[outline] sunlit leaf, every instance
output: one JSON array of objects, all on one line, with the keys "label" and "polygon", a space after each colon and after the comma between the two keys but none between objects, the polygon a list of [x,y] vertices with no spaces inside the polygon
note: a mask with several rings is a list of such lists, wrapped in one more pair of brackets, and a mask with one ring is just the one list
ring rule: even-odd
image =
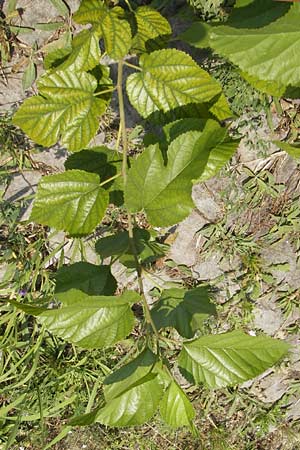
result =
[{"label": "sunlit leaf", "polygon": [[193,406],[184,392],[181,388],[175,381],[171,381],[171,382],[164,395],[160,404],[160,413],[163,419],[169,426],[173,427],[177,427],[186,426],[191,427],[192,422],[195,416],[195,411]]},{"label": "sunlit leaf", "polygon": [[291,156],[297,160],[300,160],[300,143],[297,143],[291,144],[287,142],[284,142],[276,140],[277,141],[273,141],[275,145],[276,145],[280,148],[286,152]]},{"label": "sunlit leaf", "polygon": [[163,46],[167,38],[171,35],[172,31],[171,27],[167,19],[162,16],[159,12],[154,9],[147,6],[141,6],[135,12],[135,17],[137,29],[133,39],[132,46],[132,52],[150,52]]},{"label": "sunlit leaf", "polygon": [[192,341],[185,342],[178,361],[181,371],[188,381],[199,384],[203,383],[211,388],[218,388],[226,386],[234,385],[255,377],[274,364],[285,355],[289,347],[285,342],[268,337],[261,336],[255,337],[251,336],[240,331],[236,331],[217,335],[212,335],[201,337]]},{"label": "sunlit leaf", "polygon": [[131,28],[129,23],[126,19],[124,10],[120,7],[109,8],[102,0],[83,0],[79,8],[73,16],[74,21],[80,24],[86,24],[91,23],[99,29],[103,37],[107,54],[117,60],[125,56],[129,51],[132,41]]},{"label": "sunlit leaf", "polygon": [[221,92],[221,87],[207,72],[200,68],[192,58],[184,52],[174,49],[157,50],[149,54],[145,54],[140,57],[140,66],[142,70],[127,77],[127,91],[130,101],[142,117],[147,118],[152,114],[159,111],[167,112],[175,108],[192,103],[199,103],[208,102]]},{"label": "sunlit leaf", "polygon": [[109,193],[99,186],[100,180],[98,175],[78,170],[71,170],[64,173],[46,176],[42,178],[38,186],[31,215],[31,219],[39,223],[50,226],[57,229],[66,231],[72,235],[82,235],[89,234],[100,222],[104,215],[109,202]]},{"label": "sunlit leaf", "polygon": [[[266,20],[268,14],[268,2],[256,2],[247,7],[238,8],[228,25],[212,28],[210,35],[210,45],[217,53],[227,58],[243,71],[256,78],[266,81],[274,81],[285,86],[296,86],[300,84],[300,68],[295,55],[300,53],[300,32],[299,28],[300,16],[300,5],[295,3],[290,8],[287,13],[282,15],[282,10],[287,10],[290,5],[279,5],[269,1],[274,7],[276,21],[274,21],[274,14]],[[265,26],[257,29],[259,17]],[[280,10],[280,14],[275,10]]]},{"label": "sunlit leaf", "polygon": [[91,28],[93,29],[84,30],[75,36],[72,42],[72,49],[66,60],[60,65],[59,64],[58,70],[64,70],[70,68],[76,71],[87,71],[93,69],[100,62],[101,54],[99,43],[99,39],[101,34],[97,29]]},{"label": "sunlit leaf", "polygon": [[123,339],[131,332],[134,325],[134,317],[131,307],[132,303],[139,302],[139,297],[134,291],[126,291],[120,297],[108,296],[89,296],[81,291],[74,289],[61,294],[60,299],[62,303],[61,307],[57,309],[49,309],[37,313],[37,320],[41,323],[53,334],[77,345],[83,348],[101,348],[109,346]]},{"label": "sunlit leaf", "polygon": [[106,108],[106,102],[101,99],[96,98],[93,94],[97,86],[97,82],[95,78],[89,74],[85,73],[76,73],[72,71],[56,71],[58,72],[43,75],[38,82],[39,91],[40,95],[26,99],[14,116],[13,123],[21,128],[28,136],[41,145],[48,146],[55,144],[60,140],[62,145],[65,145],[69,150],[74,151],[79,150],[87,145],[95,134],[98,128],[98,117],[103,114]]}]

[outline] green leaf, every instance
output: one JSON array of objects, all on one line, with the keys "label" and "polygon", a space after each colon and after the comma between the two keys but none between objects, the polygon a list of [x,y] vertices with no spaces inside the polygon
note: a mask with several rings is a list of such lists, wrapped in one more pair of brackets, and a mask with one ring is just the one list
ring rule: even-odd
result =
[{"label": "green leaf", "polygon": [[215,117],[220,121],[226,120],[227,119],[233,117],[234,114],[232,112],[229,105],[228,101],[223,93],[222,93],[214,99],[213,100],[209,106],[209,110],[213,115]]},{"label": "green leaf", "polygon": [[199,384],[203,383],[212,388],[234,385],[255,377],[273,365],[281,358],[285,355],[289,347],[285,342],[264,336],[254,337],[239,331],[235,331],[227,333],[202,337],[189,342],[185,342],[179,358],[179,365],[182,373],[188,381]]},{"label": "green leaf", "polygon": [[122,155],[105,146],[100,146],[98,147],[94,147],[82,150],[82,151],[71,154],[67,159],[65,163],[65,167],[67,170],[78,169],[97,174],[99,175],[102,182],[108,179],[121,172]]},{"label": "green leaf", "polygon": [[197,48],[205,48],[210,47],[210,37],[211,25],[206,23],[198,22],[194,22],[187,30],[179,35],[177,38]]},{"label": "green leaf", "polygon": [[256,89],[260,91],[269,95],[277,97],[281,97],[284,95],[286,88],[277,82],[276,80],[270,81],[261,80],[256,77],[245,72],[241,72],[241,76]]},{"label": "green leaf", "polygon": [[32,86],[32,85],[36,78],[36,66],[32,60],[30,60],[28,65],[25,70],[22,79],[22,86],[24,91]]},{"label": "green leaf", "polygon": [[232,141],[227,135],[224,140],[219,144],[217,145],[210,151],[206,167],[201,175],[196,182],[202,182],[206,181],[217,174],[220,170],[232,157],[236,151],[239,144],[239,140]]},{"label": "green leaf", "polygon": [[[96,244],[96,251],[103,259],[109,257],[118,256],[121,263],[128,267],[132,268],[136,267],[136,264],[132,248],[130,242],[128,231],[122,231],[100,239]],[[166,248],[168,247],[155,241],[147,230],[138,228],[133,228],[133,237],[135,248],[140,264],[149,264],[165,255]]]},{"label": "green leaf", "polygon": [[288,12],[290,5],[284,4],[281,2],[276,3],[274,0],[264,0],[263,2],[260,0],[237,0],[231,15],[229,17],[228,23],[233,26],[244,28],[253,28],[255,29],[264,27],[275,21],[283,16]]},{"label": "green leaf", "polygon": [[115,279],[112,275],[109,266],[105,266],[103,265],[99,266],[84,262],[78,262],[69,266],[63,266],[55,274],[56,283],[55,294],[59,299],[59,294],[67,291],[71,289],[77,289],[89,295],[113,295],[117,287],[117,283]]},{"label": "green leaf", "polygon": [[216,313],[216,308],[210,301],[210,295],[208,289],[205,287],[199,287],[190,290],[180,289],[172,289],[164,290],[159,301],[154,306],[151,310],[151,316],[158,330],[167,327],[174,327],[182,337],[192,338],[197,330],[202,326],[204,320]]},{"label": "green leaf", "polygon": [[164,395],[160,404],[160,413],[164,421],[171,427],[192,426],[192,422],[195,416],[195,411],[193,406],[184,392],[176,382],[172,381],[166,391]]},{"label": "green leaf", "polygon": [[[285,15],[281,16],[275,21],[271,21],[267,20],[268,24],[259,28],[251,28],[257,21],[260,17],[265,25],[266,22],[266,14],[268,14],[268,4],[255,1],[248,8],[241,8],[231,20],[227,26],[213,27],[210,34],[210,43],[213,49],[219,54],[227,58],[236,65],[243,71],[261,80],[276,82],[284,86],[298,86],[300,83],[300,67],[295,55],[300,53],[300,31],[299,27],[300,15],[300,4],[293,4]],[[286,6],[276,5],[277,8],[281,8],[286,10]],[[241,14],[245,20],[241,22]],[[249,10],[254,14],[249,16]]]},{"label": "green leaf", "polygon": [[134,316],[131,308],[131,304],[140,301],[139,297],[135,292],[131,291],[124,292],[121,296],[117,297],[111,296],[89,296],[80,291],[73,289],[61,295],[62,306],[58,309],[49,309],[37,314],[37,320],[44,325],[50,332],[67,341],[75,344],[83,348],[102,348],[110,346],[123,339],[131,332],[134,325]]},{"label": "green leaf", "polygon": [[70,31],[66,32],[58,39],[43,46],[43,51],[45,52],[44,61],[44,66],[46,70],[51,69],[56,67],[63,62],[72,50],[72,35]]},{"label": "green leaf", "polygon": [[44,66],[46,70],[55,69],[60,65],[67,59],[69,55],[72,50],[72,46],[67,46],[63,48],[58,47],[55,49],[46,54],[44,58]]},{"label": "green leaf", "polygon": [[123,191],[124,189],[123,180],[121,176],[122,158],[119,153],[103,146],[85,149],[72,154],[68,158],[65,163],[66,170],[76,169],[83,170],[88,172],[95,173],[99,175],[102,183],[104,183],[103,188],[109,192],[109,202],[117,206],[121,206],[124,204]]},{"label": "green leaf", "polygon": [[205,168],[211,151],[222,142],[227,131],[221,128],[215,121],[209,120],[205,123],[203,131],[190,131],[178,136],[169,146],[167,155],[168,163],[166,167],[158,145],[149,147],[134,161],[128,174],[128,179],[125,191],[125,203],[131,212],[145,211],[151,224],[155,226],[167,226],[181,221],[193,210],[193,203],[191,197],[192,181],[199,179]]},{"label": "green leaf", "polygon": [[106,425],[117,427],[126,426],[139,425],[144,423],[150,419],[155,413],[157,409],[163,393],[163,387],[155,368],[157,362],[157,358],[150,350],[146,349],[135,359],[106,378],[104,382],[104,395],[107,402],[106,406],[99,411],[96,421]]},{"label": "green leaf", "polygon": [[277,141],[273,141],[273,143],[286,152],[291,156],[297,160],[300,160],[300,143],[291,144],[287,142],[284,142],[276,140]]},{"label": "green leaf", "polygon": [[94,97],[93,93],[97,87],[97,82],[95,78],[89,74],[85,73],[78,73],[71,71],[56,71],[58,72],[47,74],[39,79],[38,85],[40,95],[32,97],[26,100],[15,114],[13,119],[13,123],[21,128],[31,138],[36,142],[44,146],[50,146],[55,144],[60,139],[62,145],[64,145],[71,151],[79,150],[87,145],[95,134],[98,128],[98,117],[105,112],[106,106],[106,102],[101,99]]},{"label": "green leaf", "polygon": [[100,181],[98,175],[76,170],[72,170],[64,173],[46,176],[42,178],[39,184],[35,198],[33,209],[31,215],[31,219],[39,223],[53,227],[59,230],[63,230],[74,236],[79,235],[85,235],[91,233],[100,222],[104,215],[109,202],[109,193],[99,186]]},{"label": "green leaf", "polygon": [[159,12],[154,9],[147,6],[141,6],[135,12],[135,17],[137,29],[136,33],[134,36],[132,44],[132,51],[141,53],[146,52],[150,53],[150,52],[158,49],[165,45],[166,41],[170,37],[172,30],[168,20],[163,17]]},{"label": "green leaf", "polygon": [[84,30],[75,36],[72,42],[72,50],[68,57],[62,64],[58,66],[58,70],[64,70],[70,68],[76,71],[87,71],[92,69],[100,63],[101,53],[99,43],[99,39],[101,35],[97,29],[92,28],[90,29]]},{"label": "green leaf", "polygon": [[184,52],[174,49],[166,49],[152,52],[151,54],[145,54],[140,57],[140,66],[142,70],[127,77],[127,91],[130,101],[142,117],[147,118],[152,114],[159,111],[167,112],[175,108],[192,103],[199,103],[208,102],[221,92],[221,87],[207,72],[200,68],[192,58]]},{"label": "green leaf", "polygon": [[[95,246],[97,252],[102,258],[106,258],[112,256],[120,256],[126,253],[132,253],[128,231],[122,231],[114,234],[110,236],[105,237],[98,240]],[[150,239],[150,234],[147,230],[138,228],[134,228],[133,233],[133,237],[136,251],[138,255],[144,250],[146,244]]]},{"label": "green leaf", "polygon": [[129,51],[132,42],[131,27],[125,16],[125,11],[120,7],[108,8],[103,1],[97,0],[83,0],[79,8],[73,16],[74,21],[80,24],[86,24],[91,23],[98,27],[103,37],[106,51],[110,57],[116,60],[123,58]]}]

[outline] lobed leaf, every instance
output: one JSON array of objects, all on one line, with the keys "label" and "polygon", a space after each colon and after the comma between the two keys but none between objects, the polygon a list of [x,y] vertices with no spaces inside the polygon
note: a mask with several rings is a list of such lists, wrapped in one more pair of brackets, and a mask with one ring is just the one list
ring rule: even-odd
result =
[{"label": "lobed leaf", "polygon": [[97,28],[92,28],[90,29],[81,31],[80,33],[75,36],[72,42],[72,49],[70,53],[64,62],[58,66],[58,70],[65,70],[71,68],[75,71],[87,71],[92,69],[100,63],[101,53],[99,43],[99,39],[101,34]]},{"label": "lobed leaf", "polygon": [[50,146],[55,144],[60,140],[62,145],[64,145],[71,151],[75,151],[79,150],[87,145],[95,134],[98,128],[98,117],[105,112],[106,106],[106,102],[102,99],[97,99],[93,94],[97,86],[97,80],[91,75],[83,72],[77,73],[70,71],[56,71],[58,72],[43,75],[38,82],[39,91],[40,95],[26,99],[13,117],[13,123],[21,128],[32,139],[36,142],[44,146]]},{"label": "lobed leaf", "polygon": [[133,74],[128,77],[126,87],[128,96],[130,101],[142,117],[147,118],[153,114],[160,111],[167,112],[175,108],[192,103],[201,103],[210,101],[217,95],[221,93],[221,87],[207,72],[200,68],[192,58],[184,52],[174,49],[165,49],[152,52],[151,54],[145,54],[140,57],[140,63],[141,71]]},{"label": "lobed leaf", "polygon": [[145,211],[151,224],[155,226],[167,226],[181,221],[193,210],[193,203],[191,198],[192,184],[193,180],[197,180],[204,173],[211,151],[223,142],[226,135],[226,130],[221,128],[215,121],[208,120],[202,131],[190,131],[180,135],[170,143],[167,154],[168,162],[166,166],[158,144],[148,147],[133,163],[129,171],[127,184],[125,190],[125,203],[132,212]]},{"label": "lobed leaf", "polygon": [[100,180],[98,175],[77,170],[71,170],[64,173],[46,176],[41,179],[37,191],[31,215],[31,219],[39,223],[53,227],[59,230],[63,230],[74,236],[79,235],[83,235],[91,233],[100,222],[104,215],[109,202],[109,196],[108,192],[101,188],[99,184]]},{"label": "lobed leaf", "polygon": [[288,346],[285,342],[264,336],[254,337],[239,331],[236,331],[217,335],[211,335],[202,337],[185,343],[179,357],[179,362],[180,370],[188,381],[199,384],[203,383],[211,388],[218,388],[226,386],[234,385],[255,377],[273,365],[287,353]]},{"label": "lobed leaf", "polygon": [[116,60],[123,58],[129,51],[132,41],[131,27],[125,16],[125,11],[120,7],[109,8],[102,0],[83,0],[79,8],[73,16],[74,21],[80,24],[85,24],[92,23],[99,31],[103,37],[106,51],[110,57]]},{"label": "lobed leaf", "polygon": [[163,46],[167,38],[171,35],[172,31],[171,27],[167,19],[166,19],[156,10],[147,6],[141,6],[135,12],[135,18],[137,30],[132,42],[132,52],[147,52],[149,53]]},{"label": "lobed leaf", "polygon": [[209,316],[216,313],[216,309],[213,303],[210,302],[210,295],[206,287],[198,287],[190,290],[172,288],[172,289],[164,290],[159,300],[151,310],[151,316],[158,330],[167,327],[174,327],[182,337],[191,338]]}]

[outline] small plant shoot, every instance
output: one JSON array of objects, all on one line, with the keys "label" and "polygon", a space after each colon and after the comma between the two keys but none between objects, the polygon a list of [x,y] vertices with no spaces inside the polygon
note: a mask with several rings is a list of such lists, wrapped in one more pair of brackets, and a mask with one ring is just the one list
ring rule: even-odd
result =
[{"label": "small plant shoot", "polygon": [[[45,62],[46,71],[37,81],[37,94],[25,100],[14,115],[13,123],[18,126],[36,143],[46,147],[59,143],[69,151],[64,172],[43,177],[39,183],[31,215],[31,221],[66,232],[70,237],[83,237],[93,233],[117,197],[126,215],[127,227],[97,241],[96,250],[102,262],[100,266],[80,261],[57,271],[55,296],[39,306],[22,302],[13,304],[32,316],[52,334],[83,349],[106,348],[126,339],[134,331],[135,344],[125,362],[106,377],[103,386],[105,402],[97,406],[88,414],[71,418],[69,425],[85,425],[97,422],[110,427],[139,426],[158,414],[169,427],[188,427],[195,434],[195,409],[181,384],[203,385],[211,389],[237,385],[255,377],[278,362],[289,351],[286,342],[261,335],[253,336],[238,328],[221,334],[205,334],[204,322],[217,311],[208,286],[199,285],[189,289],[184,286],[162,290],[150,308],[144,289],[144,273],[147,262],[165,255],[166,247],[154,239],[156,227],[170,227],[186,219],[193,210],[192,186],[215,176],[235,153],[239,142],[231,138],[224,122],[233,116],[220,84],[186,52],[169,46],[172,30],[168,21],[157,9],[127,1],[83,0],[72,21],[84,27],[65,48],[48,53]],[[226,23],[221,25],[195,22],[180,38],[198,48],[207,47],[237,66],[242,76],[262,92],[279,97],[287,93],[291,96],[300,89],[300,64],[295,55],[300,55],[300,3],[282,2],[270,0],[237,0]],[[114,150],[109,146],[94,147],[90,144],[98,130],[100,121],[110,104],[113,95],[117,97],[119,124],[118,147]],[[137,154],[129,153],[126,105],[127,99],[146,124],[160,129],[154,136],[145,136],[144,142],[150,142]],[[135,271],[138,288],[119,289],[111,270],[111,264],[118,260]],[[113,82],[108,65],[103,62],[109,60],[117,69],[117,82]],[[138,217],[143,213],[148,227],[139,226]],[[290,145],[286,151],[297,153],[298,145]],[[195,7],[206,2],[189,2]]]}]

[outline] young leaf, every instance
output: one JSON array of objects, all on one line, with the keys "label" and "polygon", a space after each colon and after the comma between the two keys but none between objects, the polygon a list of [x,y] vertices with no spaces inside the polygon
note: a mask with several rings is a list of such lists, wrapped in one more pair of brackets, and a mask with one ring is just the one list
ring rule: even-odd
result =
[{"label": "young leaf", "polygon": [[38,85],[40,95],[32,97],[26,100],[18,110],[14,116],[13,123],[21,128],[31,138],[36,142],[45,146],[51,146],[61,140],[61,144],[66,146],[71,151],[75,151],[85,147],[90,141],[95,134],[98,128],[98,117],[103,114],[106,108],[106,102],[93,96],[93,93],[97,87],[97,82],[95,78],[89,74],[85,73],[76,73],[72,71],[58,71],[58,72],[47,74],[39,79]]},{"label": "young leaf", "polygon": [[127,91],[130,101],[142,117],[147,118],[152,114],[159,111],[167,112],[177,107],[191,103],[199,103],[208,102],[221,92],[221,87],[207,72],[200,68],[192,58],[184,52],[174,49],[165,49],[142,55],[140,59],[140,64],[142,71],[130,75],[127,79]]},{"label": "young leaf", "polygon": [[24,91],[32,86],[32,85],[36,78],[36,66],[32,60],[30,60],[28,65],[24,72],[22,79],[22,86]]},{"label": "young leaf", "polygon": [[164,395],[161,401],[160,406],[160,413],[163,419],[169,426],[173,427],[177,427],[186,426],[191,427],[193,420],[195,416],[195,411],[193,406],[184,392],[181,388],[175,381],[171,381],[171,382]]},{"label": "young leaf", "polygon": [[180,369],[185,378],[191,382],[199,384],[203,383],[212,388],[217,388],[234,385],[255,377],[278,361],[281,357],[285,355],[289,347],[285,342],[264,336],[254,337],[239,331],[236,331],[217,335],[211,335],[199,338],[189,342],[185,342],[179,358],[179,363]]},{"label": "young leaf", "polygon": [[157,409],[163,393],[163,387],[159,380],[158,374],[155,370],[155,365],[157,361],[156,357],[150,350],[146,349],[134,360],[106,378],[104,382],[104,395],[107,402],[106,406],[99,411],[96,421],[106,425],[119,427],[120,426],[140,425],[144,423],[154,415]]},{"label": "young leaf", "polygon": [[147,52],[149,53],[163,46],[168,37],[171,35],[172,31],[171,27],[167,19],[166,19],[156,10],[147,6],[141,6],[135,12],[135,16],[137,31],[133,38],[132,47],[132,52]]},{"label": "young leaf", "polygon": [[210,301],[210,295],[206,287],[198,287],[190,290],[180,289],[170,289],[163,291],[160,299],[154,306],[151,311],[152,318],[158,330],[167,327],[174,327],[182,337],[192,338],[197,330],[201,327],[203,321],[211,315],[215,314],[216,310],[215,306]]},{"label": "young leaf", "polygon": [[102,348],[110,346],[123,339],[131,332],[134,325],[134,316],[131,308],[131,304],[140,301],[139,297],[134,291],[126,291],[120,297],[98,296],[89,296],[81,291],[73,289],[61,295],[62,306],[58,309],[48,309],[41,312],[37,312],[37,320],[44,325],[52,333],[83,348]]},{"label": "young leaf", "polygon": [[101,33],[96,29],[92,28],[90,29],[81,31],[80,33],[75,36],[72,42],[72,50],[68,57],[62,64],[58,66],[58,70],[64,70],[70,68],[75,71],[87,71],[93,69],[99,62],[101,57],[101,53],[99,44],[99,40]]},{"label": "young leaf", "polygon": [[[300,4],[293,4],[287,13],[276,20],[260,28],[249,28],[249,21],[257,25],[257,16],[253,22],[253,17],[247,18],[247,8],[243,8],[244,21],[241,23],[236,17],[229,22],[232,26],[228,26],[213,27],[210,34],[210,44],[215,51],[228,59],[250,75],[265,81],[274,81],[285,86],[298,86],[300,83],[300,68],[295,54],[300,54],[300,32],[299,28],[300,14]],[[264,4],[261,16],[266,15],[268,7]],[[252,9],[260,2],[253,2]]]},{"label": "young leaf", "polygon": [[110,57],[116,60],[123,58],[128,53],[132,43],[131,32],[131,28],[129,23],[125,17],[125,11],[120,7],[108,8],[102,0],[83,0],[79,8],[73,16],[74,21],[80,24],[86,24],[91,23],[98,28],[103,37],[106,51]]},{"label": "young leaf", "polygon": [[128,175],[128,180],[125,192],[125,203],[132,212],[145,211],[151,224],[155,226],[167,226],[181,221],[193,210],[193,203],[191,197],[192,181],[198,179],[205,169],[210,153],[217,145],[223,141],[226,131],[215,122],[209,119],[202,131],[191,131],[181,135],[171,142],[168,151],[168,163],[166,167],[158,145],[149,147],[134,161]]},{"label": "young leaf", "polygon": [[53,227],[59,230],[63,230],[67,232],[71,235],[85,235],[91,233],[100,222],[104,215],[109,202],[109,193],[99,186],[99,177],[95,174],[85,172],[78,170],[72,170],[64,173],[46,176],[41,179],[37,191],[31,215],[31,219],[39,223]]},{"label": "young leaf", "polygon": [[112,275],[109,266],[105,266],[103,265],[99,266],[84,262],[78,262],[69,266],[63,266],[55,274],[56,283],[55,294],[58,299],[60,294],[71,289],[77,289],[89,295],[113,295],[117,287],[117,283],[115,279]]}]

